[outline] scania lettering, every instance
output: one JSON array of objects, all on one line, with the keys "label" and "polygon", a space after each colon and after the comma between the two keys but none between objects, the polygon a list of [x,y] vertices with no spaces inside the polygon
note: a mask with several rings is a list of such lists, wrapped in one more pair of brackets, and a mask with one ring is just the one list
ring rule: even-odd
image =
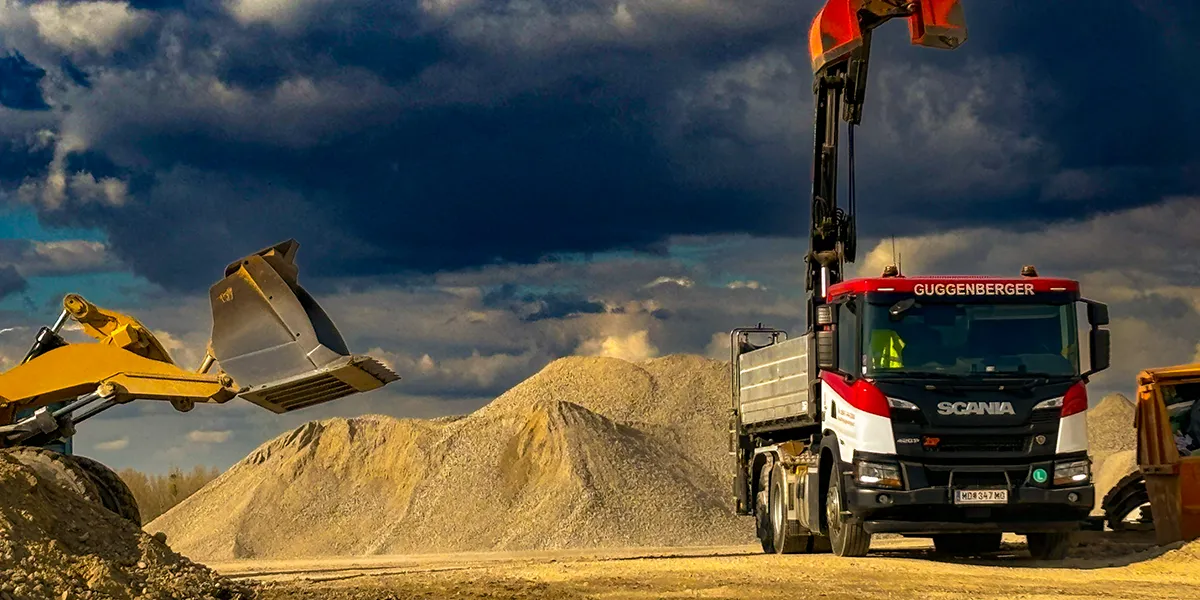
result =
[{"label": "scania lettering", "polygon": [[[939,553],[972,554],[999,550],[1003,533],[1025,535],[1031,555],[1043,559],[1063,559],[1094,504],[1086,422],[1088,377],[1109,367],[1108,307],[1082,296],[1078,281],[1041,276],[1028,264],[1015,276],[909,276],[890,264],[879,277],[844,278],[844,269],[856,256],[853,135],[862,113],[871,29],[894,17],[907,17],[914,44],[952,50],[966,39],[960,0],[920,0],[902,3],[828,0],[809,31],[816,100],[813,176],[805,283],[805,329],[798,335],[761,325],[731,331],[732,400],[729,433],[737,513],[755,518],[758,535],[765,553],[832,551],[840,556],[864,556],[875,533],[932,538]],[[840,207],[837,199],[840,122],[846,121],[849,202]],[[1080,346],[1087,341],[1086,366]]]},{"label": "scania lettering", "polygon": [[944,415],[973,415],[986,414],[993,415],[1004,414],[1015,415],[1013,407],[1010,402],[942,402],[938,404],[938,413]]}]

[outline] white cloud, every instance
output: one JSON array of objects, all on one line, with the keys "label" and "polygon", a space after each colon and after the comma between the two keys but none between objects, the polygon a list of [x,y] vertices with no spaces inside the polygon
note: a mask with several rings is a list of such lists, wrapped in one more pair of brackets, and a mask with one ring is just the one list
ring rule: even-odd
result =
[{"label": "white cloud", "polygon": [[232,430],[216,431],[192,430],[187,435],[188,441],[197,443],[210,444],[221,444],[227,442],[232,436]]},{"label": "white cloud", "polygon": [[64,3],[54,1],[35,4],[29,7],[29,12],[40,36],[49,43],[69,52],[93,51],[106,55],[121,48],[132,37],[144,31],[150,20],[149,13],[131,8],[128,2],[95,1]]},{"label": "white cloud", "polygon": [[648,330],[642,330],[623,334],[619,334],[590,339],[583,341],[576,350],[575,354],[587,356],[601,356],[617,358],[637,362],[658,356],[659,351],[650,340]]},{"label": "white cloud", "polygon": [[124,449],[129,446],[129,437],[122,437],[122,438],[99,443],[95,444],[94,446],[97,450],[106,451],[115,451]]},{"label": "white cloud", "polygon": [[647,288],[655,287],[660,285],[671,284],[686,288],[691,287],[696,283],[688,277],[677,277],[661,276],[645,286]]},{"label": "white cloud", "polygon": [[740,280],[731,282],[726,285],[729,289],[744,289],[763,290],[768,289],[764,285],[757,281],[753,280],[743,281]]}]

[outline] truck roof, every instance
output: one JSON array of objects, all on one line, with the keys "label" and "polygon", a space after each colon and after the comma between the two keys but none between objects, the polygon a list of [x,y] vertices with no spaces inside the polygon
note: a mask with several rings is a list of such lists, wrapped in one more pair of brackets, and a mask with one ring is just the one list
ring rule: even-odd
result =
[{"label": "truck roof", "polygon": [[829,288],[829,296],[831,300],[842,295],[872,292],[888,292],[913,293],[919,296],[1020,296],[1043,292],[1079,292],[1079,284],[1076,280],[1048,277],[940,276],[921,276],[917,277],[893,276],[850,279],[833,285]]}]

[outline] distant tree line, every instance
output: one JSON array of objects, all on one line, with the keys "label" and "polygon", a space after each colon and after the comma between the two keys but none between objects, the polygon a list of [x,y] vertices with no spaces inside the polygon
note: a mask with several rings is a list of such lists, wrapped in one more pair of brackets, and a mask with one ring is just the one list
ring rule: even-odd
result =
[{"label": "distant tree line", "polygon": [[186,473],[177,467],[172,467],[167,474],[147,474],[128,468],[120,470],[118,474],[130,489],[138,503],[143,525],[163,514],[220,475],[220,471],[214,467],[195,466],[191,471]]}]

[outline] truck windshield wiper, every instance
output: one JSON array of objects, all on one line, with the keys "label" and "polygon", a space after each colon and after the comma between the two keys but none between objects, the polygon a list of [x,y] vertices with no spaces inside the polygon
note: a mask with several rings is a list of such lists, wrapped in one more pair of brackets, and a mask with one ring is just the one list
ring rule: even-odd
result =
[{"label": "truck windshield wiper", "polygon": [[960,381],[968,378],[968,375],[956,373],[944,373],[921,371],[887,371],[873,374],[877,378],[892,380],[914,379],[929,380],[943,380]]}]

